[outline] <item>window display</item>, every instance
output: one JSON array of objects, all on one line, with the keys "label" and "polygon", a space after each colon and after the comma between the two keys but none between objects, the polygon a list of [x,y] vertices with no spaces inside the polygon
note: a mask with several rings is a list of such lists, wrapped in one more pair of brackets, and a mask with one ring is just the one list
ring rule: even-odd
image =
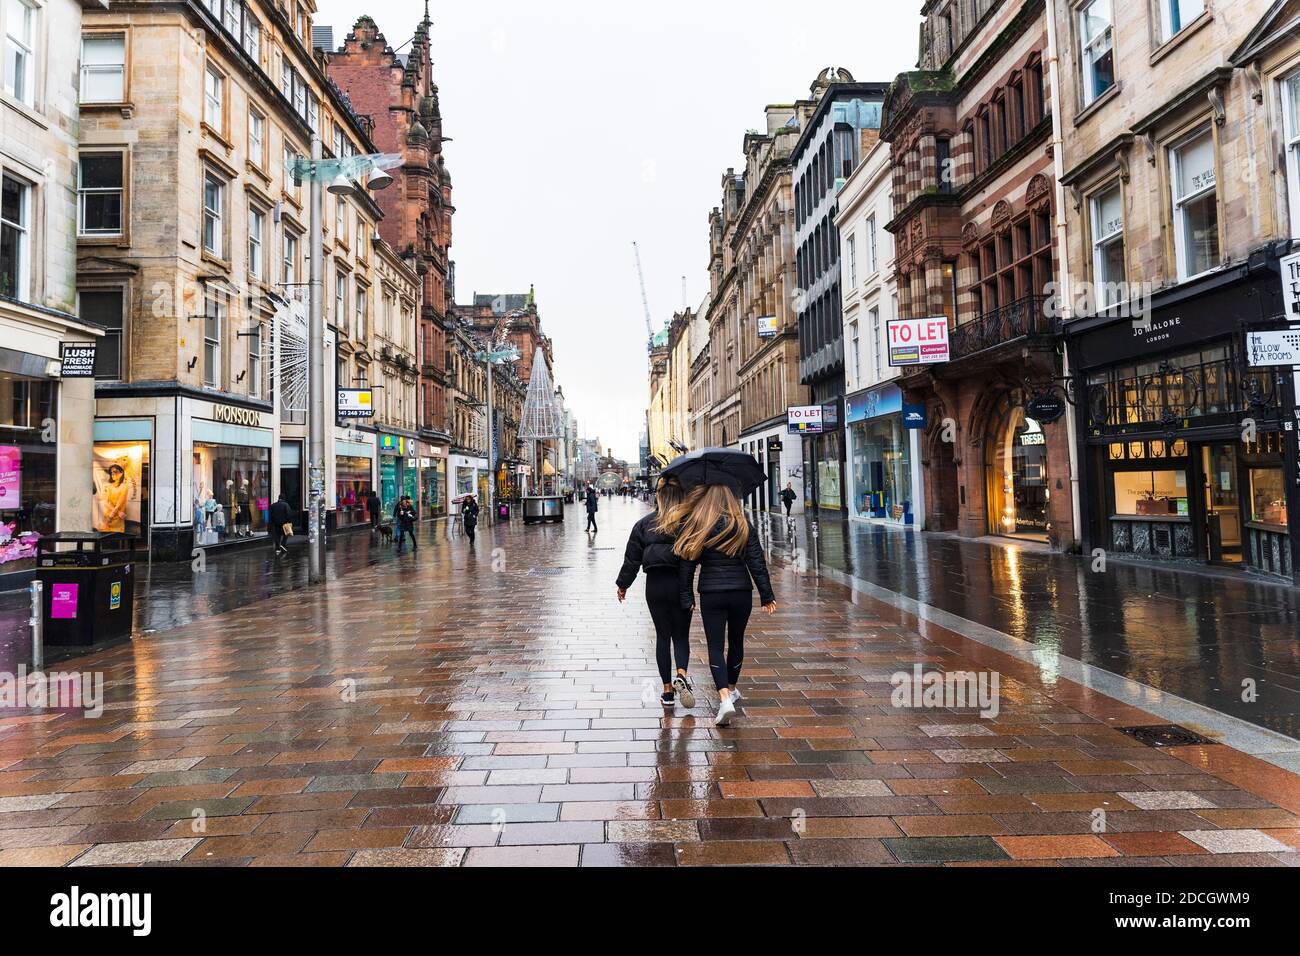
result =
[{"label": "window display", "polygon": [[339,456],[336,460],[336,525],[341,528],[366,524],[370,521],[367,500],[372,486],[371,469],[371,460],[363,457]]},{"label": "window display", "polygon": [[1158,471],[1118,471],[1113,474],[1114,496],[1114,513],[1119,515],[1138,516],[1185,516],[1189,514],[1189,504],[1186,472],[1181,470],[1162,470]]},{"label": "window display", "polygon": [[867,421],[853,424],[853,505],[856,516],[880,518],[902,522],[909,520],[912,512],[909,440],[900,415],[887,415]]},{"label": "window display", "polygon": [[1287,523],[1286,489],[1281,468],[1251,468],[1249,472],[1252,509],[1251,521],[1258,523],[1276,525],[1285,530]]},{"label": "window display", "polygon": [[37,542],[41,536],[55,531],[56,496],[56,444],[43,436],[57,434],[55,415],[57,382],[0,373],[0,570],[9,571],[29,566],[34,560]]},{"label": "window display", "polygon": [[196,545],[212,544],[266,533],[266,517],[270,502],[269,449],[195,442],[193,450],[193,522]]},{"label": "window display", "polygon": [[149,445],[143,442],[96,443],[92,465],[94,494],[92,523],[95,531],[123,533],[139,539],[147,539],[148,500]]}]

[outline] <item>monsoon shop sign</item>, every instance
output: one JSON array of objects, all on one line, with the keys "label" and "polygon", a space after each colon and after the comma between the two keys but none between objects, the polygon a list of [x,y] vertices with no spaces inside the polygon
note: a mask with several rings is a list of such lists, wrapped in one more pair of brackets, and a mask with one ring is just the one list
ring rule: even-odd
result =
[{"label": "monsoon shop sign", "polygon": [[898,367],[946,362],[950,360],[948,318],[943,316],[915,319],[891,319],[886,322],[890,367]]}]

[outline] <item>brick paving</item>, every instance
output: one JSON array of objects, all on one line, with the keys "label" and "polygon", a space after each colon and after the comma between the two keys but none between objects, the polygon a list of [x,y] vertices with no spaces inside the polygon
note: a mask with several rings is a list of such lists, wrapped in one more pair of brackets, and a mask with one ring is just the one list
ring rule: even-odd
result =
[{"label": "brick paving", "polygon": [[[1151,748],[1116,728],[1165,722],[870,599],[811,574],[774,566],[780,612],[751,622],[739,717],[727,729],[715,729],[698,619],[692,649],[700,706],[666,715],[659,704],[651,627],[639,584],[619,606],[612,587],[627,531],[643,506],[616,501],[602,505],[600,533],[592,539],[580,525],[484,529],[475,551],[462,538],[426,537],[418,555],[356,568],[324,589],[300,591],[214,614],[63,665],[105,674],[106,710],[95,720],[76,712],[0,711],[0,865],[606,866],[739,865],[1295,865],[1300,862],[1300,777],[1222,745]],[[892,706],[890,676],[920,663],[928,671],[998,671],[1001,711],[992,719],[968,709],[902,709]]]}]

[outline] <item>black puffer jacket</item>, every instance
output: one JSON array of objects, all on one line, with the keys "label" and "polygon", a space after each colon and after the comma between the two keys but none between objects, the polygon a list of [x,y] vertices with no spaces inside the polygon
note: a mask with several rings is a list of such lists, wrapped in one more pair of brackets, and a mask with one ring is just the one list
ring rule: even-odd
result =
[{"label": "black puffer jacket", "polygon": [[742,552],[733,557],[713,548],[706,549],[696,561],[681,560],[679,571],[682,609],[692,607],[695,603],[693,590],[696,567],[700,567],[699,593],[742,590],[749,591],[752,583],[758,589],[761,605],[771,604],[775,599],[766,562],[755,526],[746,518],[749,529],[748,541]]},{"label": "black puffer jacket", "polygon": [[627,543],[624,562],[616,583],[618,588],[625,590],[634,582],[639,569],[649,571],[659,569],[677,571],[681,560],[673,553],[674,537],[655,531],[654,526],[659,516],[657,511],[642,518],[634,525]]}]

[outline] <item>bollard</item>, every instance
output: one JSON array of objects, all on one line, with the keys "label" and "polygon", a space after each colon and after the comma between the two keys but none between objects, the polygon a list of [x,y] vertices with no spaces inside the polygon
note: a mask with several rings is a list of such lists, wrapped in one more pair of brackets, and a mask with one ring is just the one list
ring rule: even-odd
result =
[{"label": "bollard", "polygon": [[31,614],[30,621],[32,645],[31,650],[33,670],[38,672],[43,671],[44,662],[43,645],[43,582],[37,580],[30,583],[31,606]]}]

